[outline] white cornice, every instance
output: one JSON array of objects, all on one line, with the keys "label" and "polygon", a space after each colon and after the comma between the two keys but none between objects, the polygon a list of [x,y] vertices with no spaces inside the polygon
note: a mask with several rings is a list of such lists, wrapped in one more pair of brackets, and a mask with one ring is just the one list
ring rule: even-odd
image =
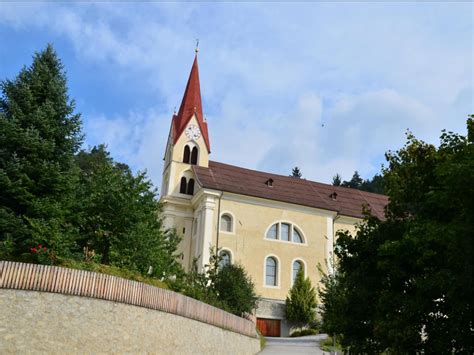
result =
[{"label": "white cornice", "polygon": [[[267,199],[244,195],[226,192],[224,192],[222,198],[224,200],[256,205],[260,206],[294,211],[301,212],[313,215],[317,215],[325,217],[335,217],[337,214],[337,212],[299,205]],[[209,190],[215,192],[220,195],[220,192],[215,190]]]},{"label": "white cornice", "polygon": [[167,195],[169,196],[162,197],[160,200],[160,203],[165,204],[172,204],[181,206],[189,208],[190,207],[192,207],[191,200],[188,199],[178,198],[171,195]]}]

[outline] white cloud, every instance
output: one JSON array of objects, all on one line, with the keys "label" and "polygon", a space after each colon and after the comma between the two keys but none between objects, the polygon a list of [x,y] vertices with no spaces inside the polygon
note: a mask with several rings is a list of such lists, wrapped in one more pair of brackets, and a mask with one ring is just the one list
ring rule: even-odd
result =
[{"label": "white cloud", "polygon": [[193,41],[197,37],[201,38],[200,67],[202,91],[211,134],[212,158],[220,161],[287,174],[294,165],[300,166],[306,178],[328,181],[337,171],[348,179],[357,168],[365,177],[378,171],[381,156],[386,150],[399,148],[404,143],[404,132],[408,127],[423,139],[435,142],[442,128],[463,132],[466,114],[472,112],[473,58],[471,37],[473,21],[469,14],[473,5],[465,4],[329,4],[251,4],[116,4],[4,4],[0,5],[0,23],[20,31],[48,31],[67,39],[79,58],[96,64],[150,90],[160,99],[161,107],[151,101],[147,109],[110,115],[106,107],[94,107],[89,110],[101,114],[84,113],[89,143],[107,143],[114,156],[141,170],[145,168],[159,185],[163,153],[170,123],[172,107],[179,104],[191,65]]}]

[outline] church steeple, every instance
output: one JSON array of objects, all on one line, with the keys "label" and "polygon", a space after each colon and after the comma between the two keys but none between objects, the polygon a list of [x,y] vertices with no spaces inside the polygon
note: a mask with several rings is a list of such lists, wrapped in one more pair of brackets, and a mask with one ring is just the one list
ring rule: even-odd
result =
[{"label": "church steeple", "polygon": [[186,87],[178,113],[173,116],[173,144],[175,144],[185,129],[190,120],[195,116],[200,129],[208,151],[210,154],[210,143],[208,133],[207,122],[205,122],[202,107],[199,76],[197,53],[197,49],[194,60]]}]

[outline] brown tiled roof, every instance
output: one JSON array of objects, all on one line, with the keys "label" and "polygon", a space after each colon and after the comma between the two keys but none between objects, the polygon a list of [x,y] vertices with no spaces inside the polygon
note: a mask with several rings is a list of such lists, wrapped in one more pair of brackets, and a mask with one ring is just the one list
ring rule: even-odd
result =
[{"label": "brown tiled roof", "polygon": [[[384,208],[388,201],[388,196],[366,192],[355,189],[335,186],[292,177],[279,175],[247,169],[217,162],[209,161],[209,168],[195,166],[193,167],[198,183],[203,187],[228,192],[278,201],[339,212],[342,215],[354,217],[362,217],[363,205],[368,205],[375,217],[384,218]],[[266,185],[269,179],[273,180],[272,188]],[[334,199],[330,196],[335,192],[338,196]]]}]

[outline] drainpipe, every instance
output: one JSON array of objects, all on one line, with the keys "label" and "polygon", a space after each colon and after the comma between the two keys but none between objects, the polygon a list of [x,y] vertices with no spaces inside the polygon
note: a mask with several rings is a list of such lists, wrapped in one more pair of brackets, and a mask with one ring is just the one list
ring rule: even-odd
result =
[{"label": "drainpipe", "polygon": [[[333,232],[332,241],[332,248],[333,254],[332,253],[333,260],[330,262],[334,263],[334,252],[335,236],[335,232],[334,225],[336,220],[340,218],[340,214],[339,211],[337,211],[336,216],[333,218],[332,223],[332,234]],[[334,355],[337,355],[336,344],[336,334],[333,334],[333,345]],[[332,265],[331,268],[334,273],[334,265]]]},{"label": "drainpipe", "polygon": [[224,193],[223,191],[222,191],[219,197],[218,208],[218,214],[217,229],[216,246],[216,253],[218,253],[219,244],[220,226],[220,218],[221,204],[221,200]]},{"label": "drainpipe", "polygon": [[334,227],[335,221],[341,217],[339,211],[337,211],[335,216],[332,221],[332,232],[333,234],[332,239],[332,243],[333,259],[334,257],[334,253],[335,235],[335,231]]}]

